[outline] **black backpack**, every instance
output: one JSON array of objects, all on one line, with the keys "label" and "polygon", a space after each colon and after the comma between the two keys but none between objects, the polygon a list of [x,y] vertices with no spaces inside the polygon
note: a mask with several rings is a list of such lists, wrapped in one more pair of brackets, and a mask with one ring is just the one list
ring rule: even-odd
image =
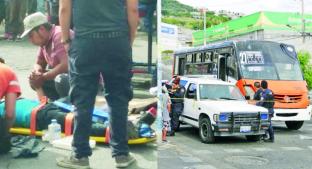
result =
[{"label": "black backpack", "polygon": [[11,148],[10,134],[8,132],[7,128],[7,124],[6,120],[2,117],[0,117],[0,154],[4,154],[9,152]]}]

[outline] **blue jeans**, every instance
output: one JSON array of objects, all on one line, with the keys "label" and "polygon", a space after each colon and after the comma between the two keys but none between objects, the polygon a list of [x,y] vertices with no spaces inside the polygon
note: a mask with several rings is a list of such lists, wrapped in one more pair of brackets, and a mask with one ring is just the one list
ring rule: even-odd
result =
[{"label": "blue jeans", "polygon": [[83,37],[75,37],[72,43],[70,50],[69,64],[70,68],[70,96],[71,102],[76,106],[74,125],[73,145],[75,156],[78,158],[89,156],[93,153],[92,152],[89,146],[89,139],[92,121],[92,113],[94,108],[96,93],[97,95],[100,74],[102,74],[104,81],[104,94],[111,111],[110,114],[110,130],[111,136],[110,145],[112,149],[112,156],[126,155],[129,153],[127,132],[128,108],[128,102],[132,99],[133,95],[131,83],[131,79],[132,75],[131,71],[132,67],[132,60],[131,49],[128,35],[113,32],[111,33],[98,33],[93,36]]},{"label": "blue jeans", "polygon": [[270,139],[270,140],[274,140],[274,132],[272,124],[271,117],[269,117],[269,126],[267,130],[266,131],[266,135],[268,132]]},{"label": "blue jeans", "polygon": [[52,80],[48,80],[44,82],[42,88],[46,96],[53,101],[68,96],[69,88],[69,80],[68,75],[67,73],[63,73],[56,76],[55,79]]}]

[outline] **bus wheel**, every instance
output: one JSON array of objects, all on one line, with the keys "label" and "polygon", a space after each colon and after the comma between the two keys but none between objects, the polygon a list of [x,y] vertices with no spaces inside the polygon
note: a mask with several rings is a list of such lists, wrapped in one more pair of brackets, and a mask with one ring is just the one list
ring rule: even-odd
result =
[{"label": "bus wheel", "polygon": [[201,119],[200,117],[199,126],[199,134],[202,142],[205,143],[213,143],[215,142],[215,138],[213,133],[211,124],[210,120],[206,117],[202,117]]},{"label": "bus wheel", "polygon": [[248,141],[255,142],[260,140],[261,136],[262,135],[247,135],[246,138]]},{"label": "bus wheel", "polygon": [[285,121],[285,123],[288,129],[293,130],[297,130],[301,128],[304,122],[305,121]]}]

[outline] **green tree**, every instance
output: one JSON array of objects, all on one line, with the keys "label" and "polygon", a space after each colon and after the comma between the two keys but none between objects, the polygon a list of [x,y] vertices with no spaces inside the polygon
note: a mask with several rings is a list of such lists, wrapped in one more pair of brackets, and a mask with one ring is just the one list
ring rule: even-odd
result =
[{"label": "green tree", "polygon": [[[175,0],[163,0],[161,1],[162,5],[162,22],[179,26],[195,30],[204,29],[203,18],[199,18],[192,16],[193,11],[194,12],[198,14],[199,10],[194,8],[193,7],[182,4]],[[206,27],[208,28],[214,25],[216,25],[227,21],[231,19],[226,16],[219,16],[214,13],[215,12],[209,11],[207,12],[206,13]]]},{"label": "green tree", "polygon": [[300,62],[300,66],[302,71],[304,75],[304,77],[308,85],[308,89],[311,90],[312,88],[312,65],[310,61],[311,57],[311,54],[309,52],[305,51],[299,51],[298,56]]}]

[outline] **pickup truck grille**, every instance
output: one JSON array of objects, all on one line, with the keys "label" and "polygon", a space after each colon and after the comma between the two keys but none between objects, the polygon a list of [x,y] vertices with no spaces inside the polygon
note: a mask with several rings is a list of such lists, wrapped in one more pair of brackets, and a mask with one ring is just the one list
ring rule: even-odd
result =
[{"label": "pickup truck grille", "polygon": [[260,117],[259,113],[233,113],[230,119],[229,120],[233,125],[233,129],[232,127],[233,132],[240,132],[240,126],[251,126],[251,130],[254,131],[255,131],[259,130],[260,124]]},{"label": "pickup truck grille", "polygon": [[255,123],[259,124],[259,114],[257,113],[247,113],[249,114],[243,113],[233,113],[233,118],[234,116],[233,121],[234,125],[238,124],[239,125],[249,125]]}]

